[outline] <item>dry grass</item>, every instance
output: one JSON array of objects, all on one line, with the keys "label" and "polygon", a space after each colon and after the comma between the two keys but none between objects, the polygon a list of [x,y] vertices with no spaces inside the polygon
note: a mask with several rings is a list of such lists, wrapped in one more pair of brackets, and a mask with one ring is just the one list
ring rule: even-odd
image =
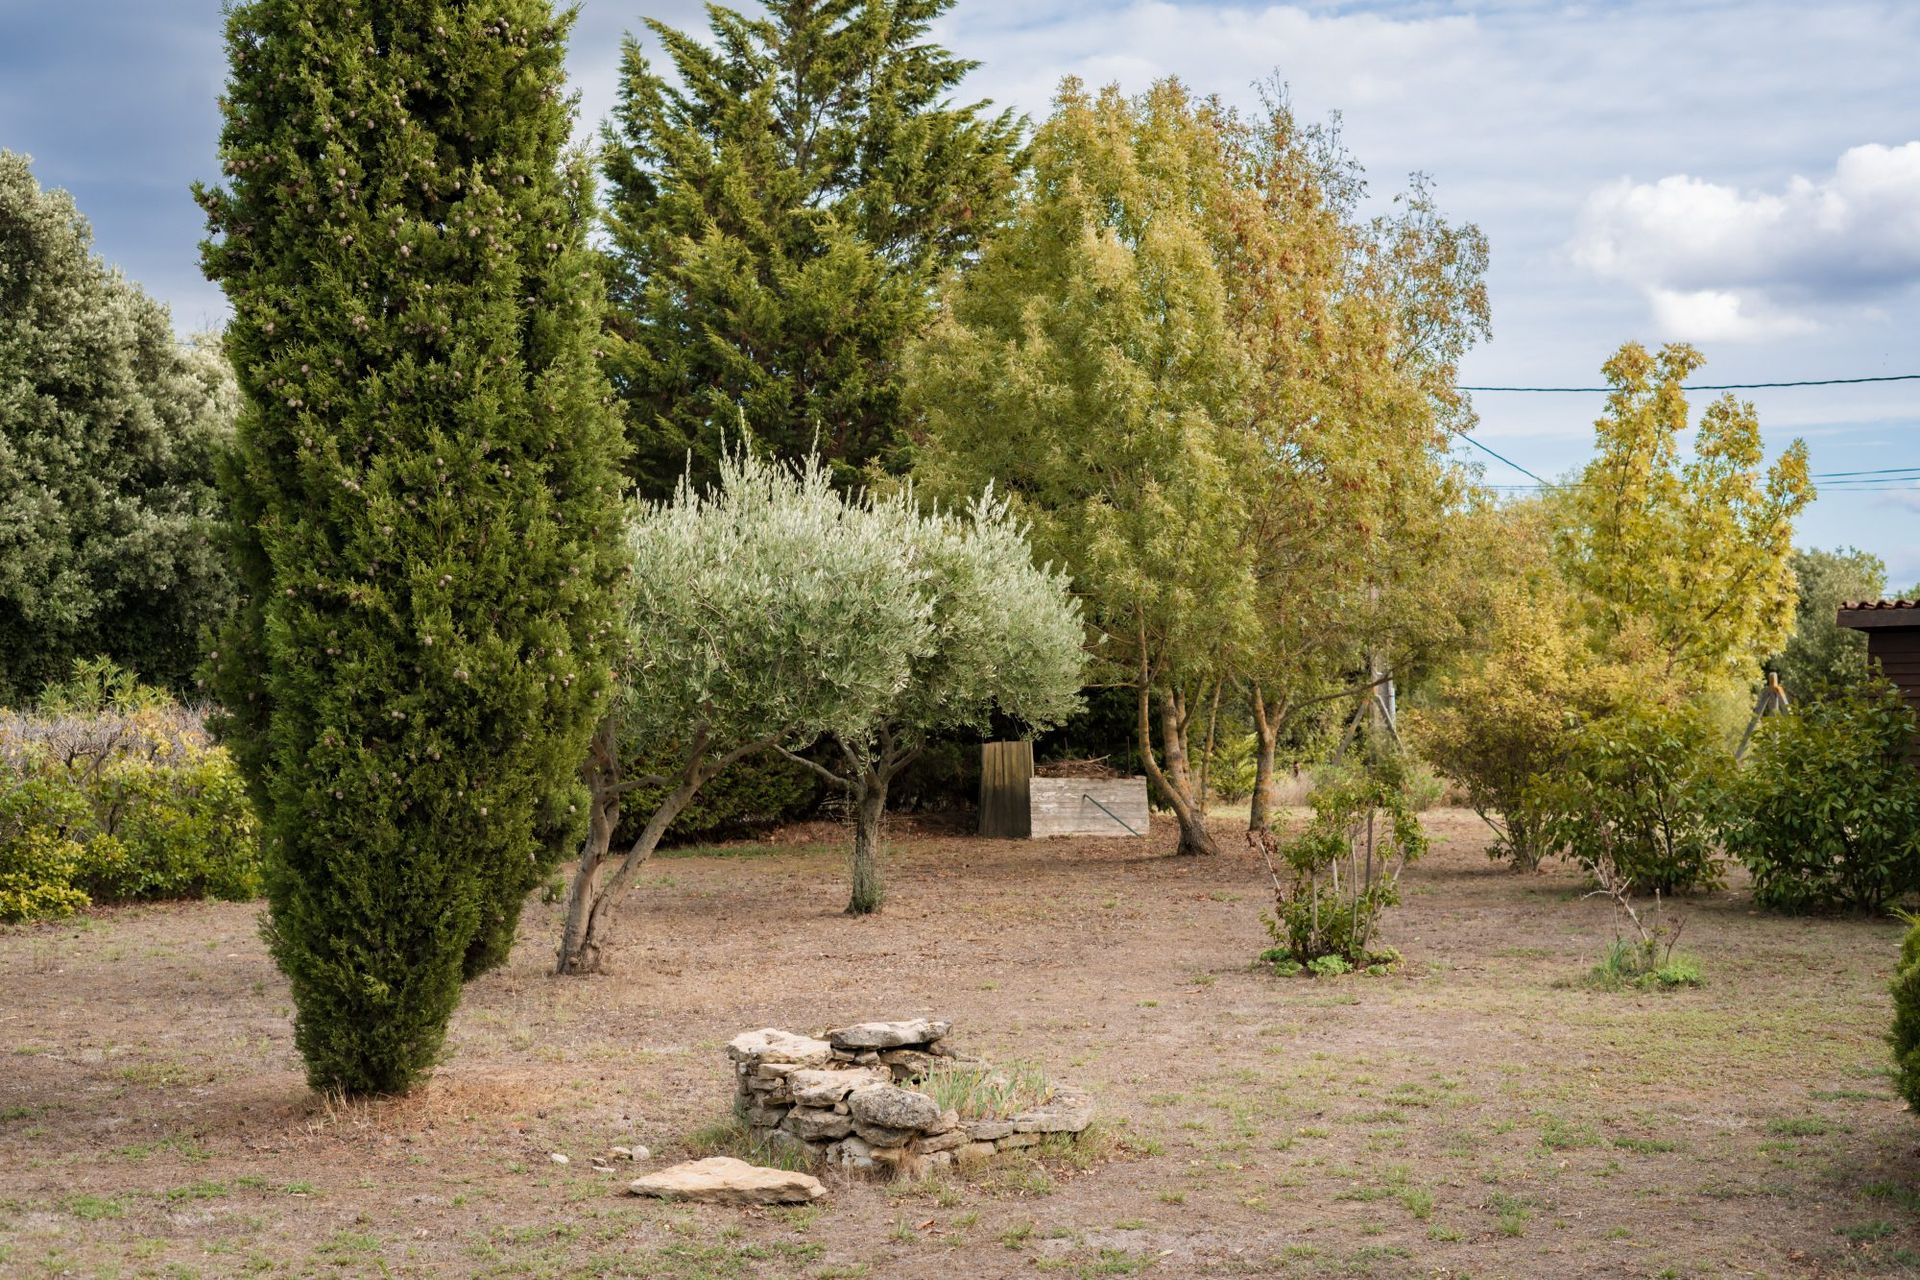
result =
[{"label": "dry grass", "polygon": [[[204,903],[110,909],[57,925],[0,929],[0,1276],[108,1276],[869,1277],[1195,1276],[1826,1277],[1920,1273],[1920,1126],[1884,1079],[1885,984],[1900,930],[1892,921],[1784,920],[1756,914],[1742,888],[1689,901],[1688,949],[1704,964],[1707,986],[1663,992],[1596,992],[1582,981],[1614,935],[1608,910],[1569,868],[1518,877],[1488,863],[1470,815],[1428,813],[1436,851],[1409,871],[1386,932],[1408,962],[1395,974],[1286,982],[1256,969],[1264,873],[1248,854],[1177,860],[1170,828],[1145,841],[990,842],[902,830],[881,917],[845,919],[842,855],[830,827],[657,864],[625,915],[612,977],[558,981],[544,974],[557,907],[532,905],[512,964],[470,986],[432,1083],[406,1099],[339,1102],[307,1092],[290,1044],[286,987],[259,945],[253,905]],[[1102,1108],[1095,1141],[1050,1147],[906,1193],[836,1182],[827,1201],[798,1214],[664,1206],[621,1195],[636,1165],[592,1166],[613,1145],[647,1144],[663,1159],[717,1148],[732,1089],[722,1045],[741,1028],[817,1029],[854,1020],[919,1014],[953,1017],[960,1049],[1088,1089]]]}]

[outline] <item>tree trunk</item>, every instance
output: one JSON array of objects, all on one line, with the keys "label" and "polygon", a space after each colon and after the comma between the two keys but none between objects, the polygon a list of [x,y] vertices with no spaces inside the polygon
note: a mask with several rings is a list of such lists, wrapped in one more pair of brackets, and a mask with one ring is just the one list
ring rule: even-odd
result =
[{"label": "tree trunk", "polygon": [[[605,848],[618,818],[620,785],[616,769],[596,769],[593,781],[604,793],[594,797],[595,810],[587,844],[571,885],[565,915],[566,923],[556,958],[555,974],[602,973],[614,910],[635,875],[651,856],[667,829],[708,780],[739,758],[763,747],[765,742],[731,752],[712,762],[706,756],[707,733],[703,728],[696,736],[674,790],[665,797],[650,816],[639,837],[604,884],[596,883],[605,864]],[[603,816],[612,816],[602,829]],[[596,837],[603,843],[595,850]]]},{"label": "tree trunk", "polygon": [[1249,832],[1269,831],[1276,797],[1274,776],[1279,720],[1278,714],[1270,717],[1261,691],[1256,684],[1253,690],[1253,706],[1256,743],[1256,777],[1250,803]]},{"label": "tree trunk", "polygon": [[1162,738],[1166,762],[1164,769],[1154,755],[1151,725],[1151,689],[1143,683],[1138,686],[1138,710],[1142,760],[1151,781],[1173,809],[1180,828],[1180,840],[1175,853],[1184,855],[1217,854],[1218,849],[1193,799],[1186,761],[1182,707],[1177,693],[1166,692],[1161,695]]},{"label": "tree trunk", "polygon": [[856,824],[851,859],[851,895],[845,914],[858,916],[878,912],[884,898],[879,862],[881,831],[891,770],[869,767],[861,772],[855,791]]}]

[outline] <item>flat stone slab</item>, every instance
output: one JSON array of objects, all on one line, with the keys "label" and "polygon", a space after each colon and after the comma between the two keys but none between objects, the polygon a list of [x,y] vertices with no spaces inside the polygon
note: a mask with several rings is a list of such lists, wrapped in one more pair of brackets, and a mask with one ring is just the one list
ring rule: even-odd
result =
[{"label": "flat stone slab", "polygon": [[918,1018],[904,1021],[862,1023],[829,1031],[827,1036],[833,1047],[844,1049],[887,1049],[931,1044],[945,1036],[952,1025],[949,1021]]},{"label": "flat stone slab", "polygon": [[629,1193],[670,1200],[737,1205],[806,1203],[825,1196],[826,1188],[820,1181],[805,1173],[756,1166],[731,1157],[719,1156],[676,1165],[630,1182]]},{"label": "flat stone slab", "polygon": [[822,1067],[832,1060],[833,1045],[828,1042],[774,1028],[763,1028],[736,1036],[728,1045],[728,1054],[737,1062],[791,1064],[798,1068]]},{"label": "flat stone slab", "polygon": [[1079,1133],[1087,1128],[1094,1116],[1094,1107],[1091,1097],[1068,1090],[1059,1090],[1045,1103],[1017,1114],[1009,1119],[1013,1133]]},{"label": "flat stone slab", "polygon": [[861,1067],[841,1070],[799,1070],[788,1077],[788,1085],[797,1104],[815,1107],[830,1107],[843,1100],[850,1091],[859,1087],[892,1083],[891,1072],[881,1068]]}]

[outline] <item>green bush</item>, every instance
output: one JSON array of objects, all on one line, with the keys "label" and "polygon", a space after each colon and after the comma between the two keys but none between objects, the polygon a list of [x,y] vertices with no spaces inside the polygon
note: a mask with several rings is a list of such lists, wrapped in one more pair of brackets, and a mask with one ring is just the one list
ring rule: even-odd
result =
[{"label": "green bush", "polygon": [[74,683],[54,689],[38,711],[0,715],[0,921],[58,917],[96,902],[192,897],[251,898],[262,892],[256,823],[235,768],[226,752],[209,744],[197,717],[113,669],[84,663]]},{"label": "green bush", "polygon": [[1719,887],[1721,882],[1717,849],[1717,817],[1732,765],[1730,753],[1718,746],[1708,714],[1693,704],[1667,705],[1643,700],[1628,702],[1573,732],[1560,767],[1550,776],[1536,776],[1527,788],[1530,805],[1541,815],[1546,844],[1585,866],[1607,866],[1634,890],[1661,893]]},{"label": "green bush", "polygon": [[1397,750],[1368,751],[1361,763],[1326,773],[1312,797],[1313,817],[1299,837],[1281,843],[1264,830],[1248,836],[1265,857],[1274,880],[1276,906],[1263,918],[1277,949],[1317,974],[1347,971],[1329,963],[1315,964],[1332,957],[1347,965],[1364,966],[1372,959],[1371,943],[1380,913],[1398,901],[1398,879],[1403,867],[1423,854],[1427,843],[1409,794],[1409,760]]},{"label": "green bush", "polygon": [[1913,1110],[1920,1111],[1920,916],[1904,916],[1910,927],[1903,941],[1895,979],[1891,985],[1894,1008],[1894,1018],[1889,1038],[1893,1051],[1895,1084]]},{"label": "green bush", "polygon": [[1751,870],[1756,901],[1770,909],[1793,913],[1834,909],[1873,910],[1920,886],[1920,781],[1907,755],[1915,731],[1914,718],[1891,683],[1859,681],[1821,700],[1804,702],[1760,725],[1740,779],[1730,791],[1725,828],[1726,849]]}]

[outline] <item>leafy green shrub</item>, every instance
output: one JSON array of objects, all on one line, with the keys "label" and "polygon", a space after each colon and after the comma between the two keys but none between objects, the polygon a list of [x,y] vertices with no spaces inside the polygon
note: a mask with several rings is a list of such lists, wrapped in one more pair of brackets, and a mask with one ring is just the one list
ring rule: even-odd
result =
[{"label": "leafy green shrub", "polygon": [[0,715],[0,919],[17,920],[62,916],[95,902],[189,897],[252,898],[261,892],[259,848],[254,817],[231,759],[209,743],[197,716],[109,665],[82,663],[73,682],[54,688],[38,711]]},{"label": "leafy green shrub", "polygon": [[1784,715],[1769,718],[1759,728],[1742,774],[1730,791],[1725,824],[1726,849],[1750,869],[1756,901],[1769,909],[1794,913],[1838,908],[1871,911],[1920,886],[1920,780],[1906,756],[1915,731],[1914,718],[1891,683],[1858,682],[1819,701],[1800,702]]},{"label": "leafy green shrub", "polygon": [[1536,776],[1529,788],[1529,801],[1543,817],[1541,830],[1548,845],[1585,866],[1607,866],[1634,889],[1664,893],[1720,886],[1716,822],[1732,764],[1730,753],[1715,744],[1712,725],[1704,711],[1690,703],[1669,705],[1633,699],[1575,731],[1560,767],[1552,776]]},{"label": "leafy green shrub", "polygon": [[1920,916],[1903,916],[1910,927],[1903,941],[1895,978],[1891,985],[1894,1009],[1894,1018],[1889,1037],[1893,1052],[1895,1085],[1911,1108],[1920,1112]]},{"label": "leafy green shrub", "polygon": [[[1250,832],[1248,838],[1267,862],[1276,894],[1274,910],[1262,917],[1276,945],[1299,964],[1311,967],[1324,958],[1335,957],[1344,965],[1365,965],[1371,960],[1370,946],[1380,912],[1398,901],[1398,875],[1424,852],[1427,843],[1408,794],[1408,759],[1398,751],[1368,750],[1360,764],[1329,773],[1312,796],[1313,817],[1299,836],[1282,844],[1266,831]],[[1315,973],[1334,971],[1323,965]]]}]

